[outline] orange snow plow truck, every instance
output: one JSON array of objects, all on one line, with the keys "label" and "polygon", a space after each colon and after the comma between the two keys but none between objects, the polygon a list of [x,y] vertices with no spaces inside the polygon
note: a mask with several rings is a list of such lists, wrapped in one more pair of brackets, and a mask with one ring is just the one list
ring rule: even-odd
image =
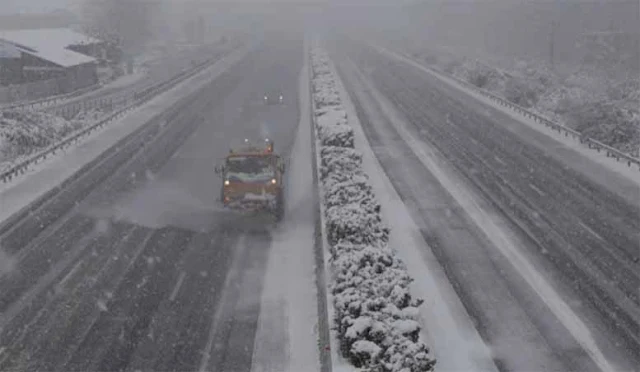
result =
[{"label": "orange snow plow truck", "polygon": [[273,142],[267,139],[262,144],[256,145],[245,140],[243,145],[236,148],[232,148],[222,164],[215,168],[216,173],[222,176],[221,200],[225,208],[243,212],[271,212],[280,221],[284,214],[284,196],[283,184],[284,164],[280,156],[274,154]]}]

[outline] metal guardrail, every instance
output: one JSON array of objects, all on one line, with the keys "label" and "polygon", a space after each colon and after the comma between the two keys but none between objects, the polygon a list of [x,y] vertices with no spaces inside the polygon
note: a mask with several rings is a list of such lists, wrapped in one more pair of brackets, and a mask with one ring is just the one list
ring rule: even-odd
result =
[{"label": "metal guardrail", "polygon": [[140,92],[134,93],[135,99],[125,107],[120,110],[109,114],[95,123],[74,133],[60,141],[15,165],[6,171],[0,174],[0,180],[4,183],[8,182],[18,175],[25,173],[31,165],[36,164],[46,159],[50,155],[54,155],[58,152],[80,141],[80,139],[103,127],[107,124],[121,117],[128,112],[145,103],[157,95],[166,91],[174,86],[190,77],[195,75],[217,61],[217,59],[208,61],[202,63],[190,70],[181,73],[166,81],[159,83]]},{"label": "metal guardrail", "polygon": [[[599,152],[603,150],[607,157],[612,157],[619,161],[625,161],[628,166],[636,165],[640,168],[640,158],[630,155],[594,139],[585,136],[579,132],[558,123],[556,123],[540,115],[511,102],[484,89],[478,87],[468,82],[448,74],[446,76],[464,86],[470,88],[481,95],[504,107],[507,107],[527,118],[531,118],[534,122],[542,124],[565,135],[566,137],[570,136],[591,148],[595,149]],[[432,67],[421,64],[421,65],[435,73],[440,75],[443,73],[437,70]],[[403,54],[407,58],[414,60],[410,56]]]},{"label": "metal guardrail", "polygon": [[[614,148],[594,139],[584,136],[579,132],[543,117],[522,107],[512,103],[485,90],[474,86],[464,81],[469,86],[473,87],[475,91],[504,107],[507,107],[524,116],[531,119],[536,123],[540,123],[566,136],[570,136],[584,144],[585,143],[591,148],[596,149],[599,153],[602,149],[608,157],[612,157],[619,161],[625,161],[629,167],[633,164],[638,166],[640,171],[640,158],[638,158]],[[457,81],[463,81],[456,78]]]}]

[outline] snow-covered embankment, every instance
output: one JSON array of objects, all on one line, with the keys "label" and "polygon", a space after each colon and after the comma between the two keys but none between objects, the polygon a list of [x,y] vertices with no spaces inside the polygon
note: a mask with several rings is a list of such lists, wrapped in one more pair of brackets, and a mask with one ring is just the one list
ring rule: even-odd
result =
[{"label": "snow-covered embankment", "polygon": [[426,345],[420,338],[420,326],[417,320],[422,300],[412,298],[409,289],[411,279],[403,262],[398,258],[394,249],[388,246],[390,231],[381,218],[381,208],[373,192],[372,186],[362,167],[362,154],[354,148],[354,133],[348,122],[346,113],[326,54],[321,48],[314,48],[311,53],[313,72],[313,105],[317,152],[319,157],[318,167],[325,236],[330,258],[330,300],[333,306],[333,325],[336,331],[341,355],[357,367],[367,367],[374,371],[395,371],[412,372],[433,370],[435,362]]},{"label": "snow-covered embankment", "polygon": [[8,169],[17,162],[62,140],[67,136],[96,122],[103,116],[104,112],[97,110],[81,111],[73,118],[69,120],[62,117],[44,112],[32,110],[0,110],[0,173]]}]

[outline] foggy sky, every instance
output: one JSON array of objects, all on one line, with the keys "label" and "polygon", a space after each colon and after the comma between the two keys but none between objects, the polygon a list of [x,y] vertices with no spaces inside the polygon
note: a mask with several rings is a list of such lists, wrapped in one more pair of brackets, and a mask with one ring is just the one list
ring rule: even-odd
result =
[{"label": "foggy sky", "polygon": [[53,11],[57,9],[70,9],[75,7],[79,0],[0,0],[0,13],[4,14],[23,13],[37,13]]}]

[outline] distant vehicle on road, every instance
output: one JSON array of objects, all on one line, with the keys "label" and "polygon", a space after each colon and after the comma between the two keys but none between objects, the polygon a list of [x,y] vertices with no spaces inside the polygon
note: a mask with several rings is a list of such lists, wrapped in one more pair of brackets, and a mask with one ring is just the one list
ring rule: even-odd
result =
[{"label": "distant vehicle on road", "polygon": [[223,183],[221,190],[221,200],[225,208],[236,211],[245,212],[261,212],[266,211],[271,213],[280,221],[284,214],[284,201],[283,176],[285,169],[284,164],[280,156],[274,153],[274,143],[267,138],[262,144],[252,144],[247,139],[243,145],[231,150],[225,159],[223,164],[216,167],[216,173],[222,175]]},{"label": "distant vehicle on road", "polygon": [[280,105],[284,103],[284,97],[282,93],[278,91],[273,91],[266,93],[263,98],[265,103],[268,105]]}]

